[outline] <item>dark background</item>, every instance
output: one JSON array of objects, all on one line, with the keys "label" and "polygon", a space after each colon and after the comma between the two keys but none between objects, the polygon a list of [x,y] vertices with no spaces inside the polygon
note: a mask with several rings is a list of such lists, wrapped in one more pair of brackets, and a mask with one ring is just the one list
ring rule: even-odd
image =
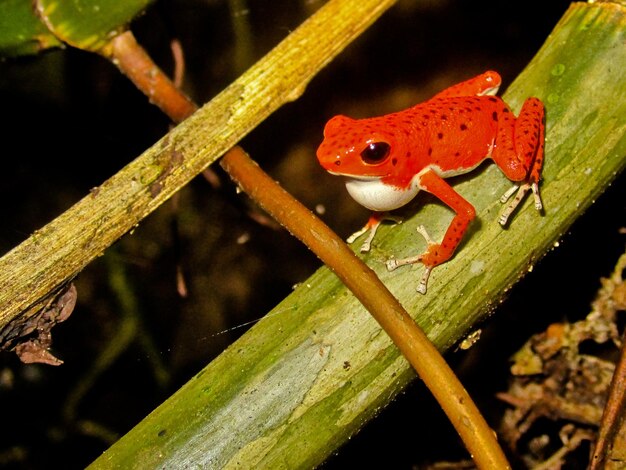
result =
[{"label": "dark background", "polygon": [[[217,171],[222,183],[216,188],[199,177],[180,193],[176,220],[172,204],[166,204],[85,270],[76,281],[80,300],[70,320],[54,329],[54,353],[66,362],[60,367],[21,364],[12,354],[2,353],[0,369],[0,397],[3,413],[0,453],[0,466],[19,468],[82,468],[99,455],[116,436],[122,435],[246,330],[241,325],[261,317],[320,265],[316,258],[285,232],[258,220],[261,214]],[[244,140],[243,147],[307,207],[326,206],[324,220],[344,237],[360,226],[368,214],[348,197],[341,181],[328,175],[316,164],[315,153],[325,121],[338,112],[358,118],[381,114],[416,104],[449,85],[491,68],[501,73],[505,88],[537,51],[570,2],[532,0],[511,5],[500,1],[432,1],[419,2],[401,1],[313,80],[301,99],[280,109]],[[1,251],[7,252],[120,169],[168,131],[169,121],[112,66],[97,56],[69,48],[0,64],[0,101],[5,122],[1,129],[3,156]],[[618,229],[625,223],[624,178],[620,177],[564,237],[560,245],[513,289],[508,299],[484,326],[483,339],[468,353],[447,355],[494,426],[504,408],[493,396],[507,387],[508,358],[529,336],[566,317],[573,321],[586,315],[602,275],[608,275],[625,245]],[[173,70],[169,42],[174,37],[182,42],[186,59],[185,90],[200,104],[210,99],[322,5],[322,1],[251,1],[233,12],[224,1],[160,0],[131,26],[137,38],[166,71]],[[325,465],[328,469],[382,463],[388,468],[409,468],[427,460],[466,458],[458,438],[429,394],[417,381]],[[109,280],[113,270],[120,268],[137,307],[134,315],[125,312]],[[182,267],[190,294],[184,299],[176,292],[176,266]],[[117,334],[122,326],[134,325],[136,333],[126,345]],[[248,29],[250,43],[234,33],[235,20]],[[122,353],[98,366],[105,351],[118,346]]]}]

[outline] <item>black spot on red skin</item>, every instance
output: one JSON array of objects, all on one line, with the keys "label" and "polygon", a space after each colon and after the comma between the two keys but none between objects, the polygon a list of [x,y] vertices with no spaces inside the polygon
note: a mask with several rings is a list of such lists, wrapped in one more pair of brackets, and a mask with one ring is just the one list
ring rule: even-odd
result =
[{"label": "black spot on red skin", "polygon": [[391,162],[393,166],[397,165],[397,160],[396,158],[392,158]]},{"label": "black spot on red skin", "polygon": [[341,165],[341,161],[337,160],[333,163],[337,166],[340,166]]},{"label": "black spot on red skin", "polygon": [[463,131],[467,130],[467,125],[465,124],[461,124],[460,126],[460,130]]},{"label": "black spot on red skin", "polygon": [[443,114],[443,116],[442,114],[440,118],[442,121],[446,121],[447,119],[447,115]]},{"label": "black spot on red skin", "polygon": [[444,135],[443,136],[443,132],[442,134],[441,132],[437,134],[438,139],[442,139]]},{"label": "black spot on red skin", "polygon": [[497,98],[493,97],[489,97],[488,100],[492,102],[497,102],[498,100]]},{"label": "black spot on red skin", "polygon": [[492,114],[492,119],[497,122],[498,120],[498,113],[494,111]]}]

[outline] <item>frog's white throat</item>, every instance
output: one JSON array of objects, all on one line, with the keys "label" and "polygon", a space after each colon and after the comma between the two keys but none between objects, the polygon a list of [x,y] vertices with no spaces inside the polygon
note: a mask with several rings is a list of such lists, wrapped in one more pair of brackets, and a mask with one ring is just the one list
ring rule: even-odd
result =
[{"label": "frog's white throat", "polygon": [[391,185],[383,183],[379,177],[352,177],[344,176],[347,190],[352,197],[359,203],[370,210],[383,212],[393,210],[403,206],[413,199],[419,191],[418,177],[414,177],[407,189],[401,189]]}]

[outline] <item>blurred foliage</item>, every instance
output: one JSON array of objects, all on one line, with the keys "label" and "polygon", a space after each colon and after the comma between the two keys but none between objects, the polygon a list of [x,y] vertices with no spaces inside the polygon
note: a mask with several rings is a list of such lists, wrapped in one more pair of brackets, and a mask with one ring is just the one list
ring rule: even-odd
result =
[{"label": "blurred foliage", "polygon": [[51,47],[59,47],[61,43],[40,20],[35,13],[33,3],[29,0],[0,0],[0,56],[8,57],[35,54]]},{"label": "blurred foliage", "polygon": [[86,50],[98,51],[114,36],[124,30],[130,22],[154,0],[75,0],[71,1],[49,0],[0,0],[0,56],[8,57],[35,54],[51,47],[57,47],[65,43]]}]

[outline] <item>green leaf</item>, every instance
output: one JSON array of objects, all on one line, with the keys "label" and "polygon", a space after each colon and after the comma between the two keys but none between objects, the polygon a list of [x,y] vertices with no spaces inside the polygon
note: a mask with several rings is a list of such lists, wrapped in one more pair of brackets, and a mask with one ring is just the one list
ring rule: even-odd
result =
[{"label": "green leaf", "polygon": [[[185,468],[199,466],[215,468],[297,468],[317,466],[400,391],[415,375],[382,330],[330,271],[322,267],[261,321],[93,463],[91,468],[139,467],[144,468]],[[455,187],[477,207],[478,220],[453,260],[434,270],[426,297],[414,292],[422,268],[416,267],[387,272],[382,264],[390,255],[403,256],[417,253],[425,248],[414,227],[424,223],[435,239],[441,237],[452,216],[443,206],[428,204],[400,227],[382,229],[382,237],[366,259],[442,351],[449,347],[495,308],[507,289],[542,257],[626,165],[626,47],[626,15],[623,8],[610,3],[573,4],[532,62],[505,94],[505,99],[517,111],[527,96],[538,96],[547,106],[547,133],[544,178],[541,185],[546,215],[537,214],[530,200],[516,213],[506,231],[497,222],[501,206],[497,200],[510,184],[493,164]]]},{"label": "green leaf", "polygon": [[144,10],[153,0],[74,0],[70,2],[61,0],[38,0],[39,14],[54,34],[65,43],[83,49],[98,51],[108,43],[111,38],[124,31],[132,19]]},{"label": "green leaf", "polygon": [[0,56],[8,57],[35,54],[52,47],[59,47],[61,43],[48,29],[37,16],[34,10],[33,2],[26,0],[0,0]]},{"label": "green leaf", "polygon": [[62,0],[38,0],[38,7],[40,16],[56,36],[64,42],[76,47],[87,50],[98,51],[108,43],[110,39],[125,30],[130,21],[147,7],[154,0],[74,0],[70,1]]},{"label": "green leaf", "polygon": [[0,56],[11,57],[38,53],[46,49],[67,44],[86,50],[99,51],[115,36],[125,30],[128,24],[154,0],[39,0],[34,2],[30,0],[0,0]]}]

